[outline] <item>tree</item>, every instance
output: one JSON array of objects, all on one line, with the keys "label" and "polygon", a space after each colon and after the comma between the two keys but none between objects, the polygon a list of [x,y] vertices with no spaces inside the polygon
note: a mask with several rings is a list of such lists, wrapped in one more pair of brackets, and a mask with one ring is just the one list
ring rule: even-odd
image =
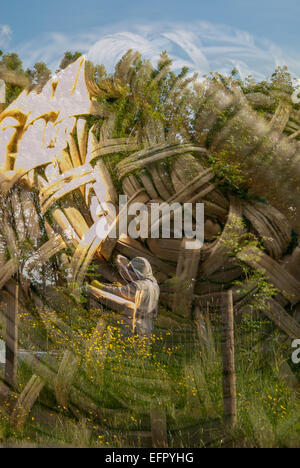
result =
[{"label": "tree", "polygon": [[7,53],[3,55],[1,50],[0,71],[0,78],[6,82],[6,105],[10,104],[20,93],[29,83],[28,78],[24,70],[22,61],[17,53]]},{"label": "tree", "polygon": [[34,65],[33,69],[27,69],[26,72],[27,75],[33,84],[38,85],[41,89],[45,84],[51,77],[51,72],[44,62],[38,62]]},{"label": "tree", "polygon": [[15,71],[17,71],[24,74],[23,66],[22,61],[17,53],[9,53],[2,55],[1,64],[3,66],[4,66],[9,69]]},{"label": "tree", "polygon": [[271,80],[271,88],[288,94],[292,94],[294,90],[291,74],[289,72],[287,67],[285,66],[282,67],[278,66],[272,75]]},{"label": "tree", "polygon": [[64,69],[69,65],[78,59],[78,58],[83,54],[77,51],[73,52],[69,51],[66,51],[62,60],[59,66],[59,70],[63,70]]}]

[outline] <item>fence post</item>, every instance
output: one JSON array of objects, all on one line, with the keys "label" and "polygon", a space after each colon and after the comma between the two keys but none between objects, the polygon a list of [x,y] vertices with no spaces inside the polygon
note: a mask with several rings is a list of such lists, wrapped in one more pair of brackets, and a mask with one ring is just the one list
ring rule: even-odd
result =
[{"label": "fence post", "polygon": [[[172,309],[173,312],[178,314],[187,318],[191,318],[191,314],[193,295],[200,257],[200,249],[198,246],[198,240],[196,239],[192,241],[185,238],[182,241],[177,263],[176,278],[177,283],[175,287]],[[187,242],[194,242],[196,248],[192,249],[187,249],[186,246]]]},{"label": "fence post", "polygon": [[224,412],[224,422],[227,428],[230,429],[234,428],[237,422],[236,393],[236,379],[235,368],[234,345],[234,327],[233,304],[232,289],[221,294],[221,305],[222,339],[221,338],[222,348],[223,372],[223,390]]},{"label": "fence post", "polygon": [[16,386],[17,376],[17,368],[18,346],[18,300],[19,286],[20,285],[16,284],[15,289],[15,295],[13,296],[9,295],[7,303],[6,320],[6,351],[5,374],[5,382],[12,388]]},{"label": "fence post", "polygon": [[167,428],[166,415],[164,408],[160,407],[154,407],[151,407],[150,412],[151,436],[152,434],[152,448],[168,448]]}]

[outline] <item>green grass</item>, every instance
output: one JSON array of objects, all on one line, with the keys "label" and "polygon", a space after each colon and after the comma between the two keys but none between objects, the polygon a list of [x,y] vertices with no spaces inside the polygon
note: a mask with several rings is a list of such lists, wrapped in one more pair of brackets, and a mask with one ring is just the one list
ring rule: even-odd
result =
[{"label": "green grass", "polygon": [[[118,316],[109,313],[106,317],[108,326],[104,335],[96,339],[90,348],[75,346],[81,362],[74,376],[74,386],[96,406],[99,414],[80,409],[76,412],[73,403],[66,409],[57,404],[53,388],[45,387],[32,411],[22,432],[16,432],[2,414],[0,425],[0,440],[8,444],[31,443],[37,446],[112,447],[151,446],[150,419],[150,408],[160,406],[166,411],[169,446],[176,447],[300,447],[300,400],[298,391],[291,387],[281,371],[283,363],[288,364],[286,342],[267,322],[245,316],[236,326],[236,357],[238,426],[230,433],[223,427],[222,369],[219,332],[220,324],[217,314],[203,320],[200,337],[195,327],[193,332],[183,332],[183,323],[169,332],[158,327],[149,344],[137,337],[123,336],[120,332]],[[23,388],[31,374],[31,370],[22,364],[19,368],[19,391]],[[59,363],[51,362],[51,369],[57,370]],[[83,339],[88,340],[91,332]]]}]

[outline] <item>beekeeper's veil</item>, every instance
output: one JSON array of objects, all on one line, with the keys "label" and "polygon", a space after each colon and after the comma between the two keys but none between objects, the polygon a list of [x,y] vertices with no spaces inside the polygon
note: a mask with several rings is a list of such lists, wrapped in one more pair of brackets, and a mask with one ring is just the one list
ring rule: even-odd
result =
[{"label": "beekeeper's veil", "polygon": [[150,262],[146,259],[142,257],[134,257],[129,263],[127,258],[119,254],[116,258],[116,265],[120,274],[126,281],[134,282],[137,280],[142,280],[147,279],[156,283],[156,280],[153,274],[152,269]]},{"label": "beekeeper's veil", "polygon": [[158,303],[160,290],[157,282],[153,274],[151,265],[149,261],[142,257],[135,257],[130,262],[126,262],[125,257],[119,256],[117,260],[119,270],[124,279],[135,284],[137,288],[137,297],[141,299],[138,305],[137,303],[137,325],[144,333],[151,332],[152,324],[152,319],[157,316]]},{"label": "beekeeper's veil", "polygon": [[152,268],[149,261],[146,259],[142,257],[136,257],[130,261],[129,265],[132,269],[140,281],[141,280],[148,279],[156,283],[156,279],[153,275]]}]

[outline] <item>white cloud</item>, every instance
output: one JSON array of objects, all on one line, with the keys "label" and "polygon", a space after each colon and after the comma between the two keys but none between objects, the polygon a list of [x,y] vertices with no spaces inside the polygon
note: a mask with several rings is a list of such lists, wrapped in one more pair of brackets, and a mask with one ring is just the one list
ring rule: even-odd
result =
[{"label": "white cloud", "polygon": [[145,57],[156,63],[162,50],[167,50],[174,62],[174,67],[178,68],[184,65],[190,66],[191,71],[197,71],[200,75],[212,71],[219,71],[223,73],[229,73],[236,66],[243,77],[252,74],[258,79],[262,79],[271,74],[278,65],[287,64],[294,75],[300,76],[300,62],[298,57],[291,56],[275,44],[263,38],[255,38],[249,32],[236,29],[224,25],[196,21],[192,23],[149,23],[133,25],[116,24],[91,30],[87,33],[79,32],[70,35],[54,32],[21,45],[17,50],[23,59],[26,67],[37,61],[43,60],[54,70],[58,65],[63,55],[66,50],[78,50],[87,54],[89,58],[95,62],[102,63],[111,71],[114,65],[129,48],[139,50]]},{"label": "white cloud", "polygon": [[144,37],[140,34],[125,31],[105,36],[94,44],[87,53],[89,59],[96,63],[104,63],[108,69],[112,69],[114,65],[124,54],[129,49],[139,50],[145,58],[151,58],[155,63],[158,59],[162,50],[167,47],[167,41],[162,37],[158,38],[155,40],[150,40],[146,37]]},{"label": "white cloud", "polygon": [[1,47],[6,46],[11,38],[12,34],[12,31],[9,25],[0,25],[0,45]]}]

